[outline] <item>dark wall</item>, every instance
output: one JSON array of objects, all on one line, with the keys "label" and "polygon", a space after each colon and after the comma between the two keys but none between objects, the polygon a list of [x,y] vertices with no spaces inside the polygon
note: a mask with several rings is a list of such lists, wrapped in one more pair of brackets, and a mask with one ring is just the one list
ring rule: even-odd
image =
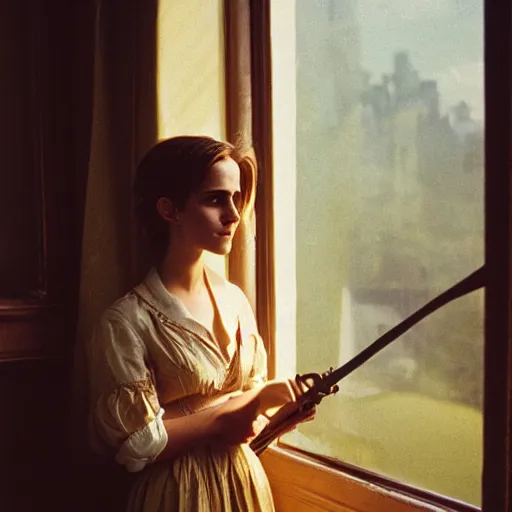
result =
[{"label": "dark wall", "polygon": [[76,3],[65,0],[29,0],[25,2],[11,0],[0,3],[0,38],[2,42],[0,65],[3,75],[0,85],[0,202],[0,377],[0,508],[1,512],[47,510],[80,510],[69,504],[80,480],[75,478],[70,453],[68,421],[71,385],[71,354],[76,334],[82,222],[91,117],[93,68],[95,0]]},{"label": "dark wall", "polygon": [[72,456],[69,422],[71,384],[69,364],[62,360],[33,361],[0,363],[0,509],[4,512],[29,512],[50,510],[54,512],[123,512],[128,490],[135,478],[115,466],[102,465],[97,461],[86,463]]},{"label": "dark wall", "polygon": [[68,393],[70,388],[67,368],[63,361],[29,361],[0,363],[0,509],[5,512],[45,510],[65,510],[62,493],[70,484],[66,482],[68,463],[67,415],[69,399]]},{"label": "dark wall", "polygon": [[[123,179],[125,195],[131,197],[131,173],[135,162],[156,140],[156,26],[157,0],[73,1],[65,0],[0,0],[0,68],[7,77],[0,82],[0,155],[0,512],[47,510],[110,512],[124,509],[124,501],[133,476],[117,468],[89,459],[87,463],[71,449],[85,444],[84,429],[72,427],[73,350],[77,336],[80,282],[95,281],[85,295],[90,303],[98,304],[97,295],[114,283],[105,284],[104,273],[110,279],[113,269],[108,256],[112,247],[82,247],[86,193],[91,180],[90,167],[112,181]],[[119,224],[126,224],[127,208],[109,198],[99,208],[98,217],[119,217]],[[84,275],[83,268],[101,252],[101,268]],[[101,140],[103,150],[92,156],[93,135]],[[119,275],[129,273],[130,265],[126,257],[119,263]],[[93,319],[80,304],[81,323]],[[36,226],[26,227],[27,219]]]}]

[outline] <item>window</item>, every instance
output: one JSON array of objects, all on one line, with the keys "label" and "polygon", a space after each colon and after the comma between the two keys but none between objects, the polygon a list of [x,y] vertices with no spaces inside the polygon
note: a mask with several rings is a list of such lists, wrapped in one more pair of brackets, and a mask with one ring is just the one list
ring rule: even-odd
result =
[{"label": "window", "polygon": [[[275,331],[276,374],[321,372],[346,361],[410,313],[478,267],[484,262],[484,98],[483,1],[385,2],[338,0],[335,17],[329,1],[271,2],[274,202]],[[281,444],[331,458],[415,488],[477,506],[481,504],[484,317],[483,291],[479,291],[455,302],[432,315],[341,383],[340,393],[323,401],[315,421],[282,438]]]}]

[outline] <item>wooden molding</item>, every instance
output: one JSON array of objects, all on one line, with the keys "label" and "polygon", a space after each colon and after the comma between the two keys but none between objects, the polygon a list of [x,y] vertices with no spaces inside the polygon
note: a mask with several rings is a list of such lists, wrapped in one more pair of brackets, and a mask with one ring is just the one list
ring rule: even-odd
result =
[{"label": "wooden molding", "polygon": [[269,0],[251,0],[251,51],[252,73],[252,100],[253,112],[257,113],[253,118],[253,135],[254,147],[259,167],[259,175],[256,200],[256,309],[259,328],[266,345],[268,356],[268,373],[270,378],[275,377],[275,280],[274,257],[274,203],[272,161],[272,100],[271,75],[270,5]]},{"label": "wooden molding", "polygon": [[[224,3],[225,41],[226,95],[226,125],[227,139],[238,146],[243,150],[249,151],[253,144],[252,134],[251,63],[250,9],[249,0],[239,0],[235,2],[227,0]],[[256,311],[256,304],[255,261],[256,257],[254,216],[250,214],[247,218],[243,219],[237,231],[229,257],[228,271],[230,280],[241,288],[247,296],[252,307]]]},{"label": "wooden molding", "polygon": [[252,141],[252,121],[251,54],[250,0],[239,0],[235,1],[225,0],[224,5],[225,39],[226,84],[227,113],[226,118],[228,140],[233,143],[241,139],[250,145]]},{"label": "wooden molding", "polygon": [[4,301],[0,301],[0,319],[4,320],[20,319],[22,318],[30,320],[40,317],[52,308],[48,304],[34,303],[30,303],[23,301]]},{"label": "wooden molding", "polygon": [[62,352],[62,343],[65,329],[69,327],[69,321],[66,321],[64,312],[54,305],[17,302],[8,303],[3,300],[0,304],[0,361],[10,361],[22,359],[44,358],[56,356]]},{"label": "wooden molding", "polygon": [[512,184],[511,176],[512,146],[511,141],[512,83],[510,65],[512,58],[512,7],[509,1],[500,3],[489,0],[485,1],[485,116],[485,258],[487,270],[487,283],[485,293],[484,455],[482,508],[486,512],[507,512],[512,510],[512,291]]}]

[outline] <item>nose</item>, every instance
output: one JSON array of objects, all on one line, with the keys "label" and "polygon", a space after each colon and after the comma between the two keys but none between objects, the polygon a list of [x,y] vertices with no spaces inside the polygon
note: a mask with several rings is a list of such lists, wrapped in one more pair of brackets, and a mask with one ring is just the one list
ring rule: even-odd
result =
[{"label": "nose", "polygon": [[224,225],[227,225],[237,223],[240,221],[240,215],[233,200],[230,200],[225,209],[222,221]]}]

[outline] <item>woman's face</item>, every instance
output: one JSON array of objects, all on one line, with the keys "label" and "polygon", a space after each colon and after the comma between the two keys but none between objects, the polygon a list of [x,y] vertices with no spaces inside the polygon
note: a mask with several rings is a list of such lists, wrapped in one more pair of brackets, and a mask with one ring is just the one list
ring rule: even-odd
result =
[{"label": "woman's face", "polygon": [[240,170],[238,165],[232,158],[226,158],[217,162],[211,167],[199,189],[191,194],[184,208],[179,214],[179,221],[176,227],[180,233],[181,242],[185,243],[192,248],[204,250],[223,255],[228,254],[232,245],[232,240],[240,220],[238,209],[241,197],[240,184]]}]

